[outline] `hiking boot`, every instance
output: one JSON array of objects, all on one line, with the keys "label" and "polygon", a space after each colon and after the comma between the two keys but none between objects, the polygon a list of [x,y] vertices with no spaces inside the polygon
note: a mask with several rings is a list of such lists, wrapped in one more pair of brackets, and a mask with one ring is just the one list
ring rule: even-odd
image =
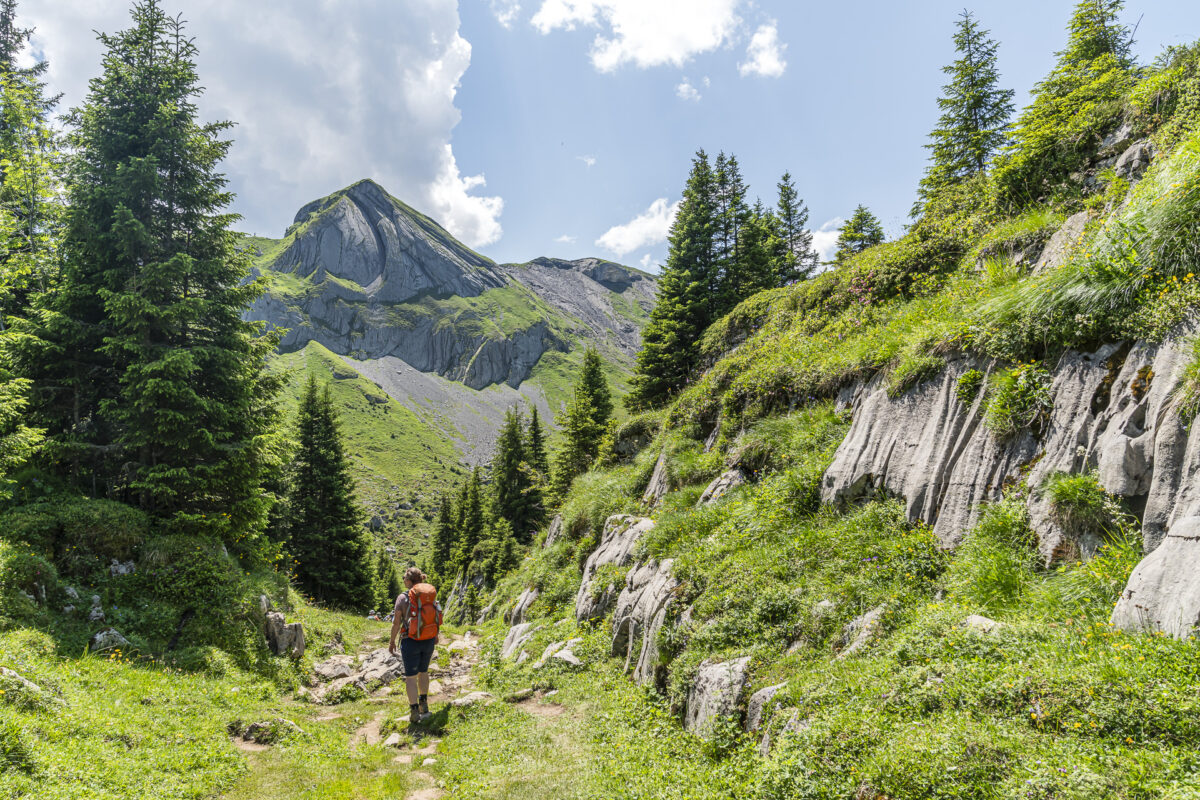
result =
[{"label": "hiking boot", "polygon": [[420,695],[418,705],[421,718],[425,719],[432,716],[429,708],[427,695]]},{"label": "hiking boot", "polygon": [[410,707],[410,725],[415,726],[421,722],[421,713],[418,704],[412,704]]}]

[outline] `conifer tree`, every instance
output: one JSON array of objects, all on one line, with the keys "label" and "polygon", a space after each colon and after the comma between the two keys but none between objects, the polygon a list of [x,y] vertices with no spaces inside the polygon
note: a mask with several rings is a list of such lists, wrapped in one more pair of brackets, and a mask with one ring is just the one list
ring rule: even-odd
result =
[{"label": "conifer tree", "polygon": [[735,290],[736,299],[740,302],[761,291],[777,287],[779,283],[779,269],[778,260],[787,251],[778,235],[778,224],[773,214],[757,202],[749,219],[742,225],[739,235],[739,265]]},{"label": "conifer tree", "polygon": [[314,376],[310,376],[302,397],[297,418],[297,447],[292,463],[289,530],[289,549],[297,562],[296,575],[301,588],[317,600],[339,607],[364,608],[373,602],[372,579],[368,545],[362,529],[362,515],[355,498],[353,482],[341,439],[336,412],[327,386],[321,391]]},{"label": "conifer tree", "polygon": [[430,551],[430,562],[431,570],[441,576],[449,576],[452,572],[454,555],[457,544],[457,532],[455,525],[451,500],[448,495],[442,497],[437,518],[431,538]]},{"label": "conifer tree", "polygon": [[462,501],[462,521],[459,527],[458,548],[455,561],[457,565],[463,572],[464,576],[469,574],[477,545],[482,541],[486,522],[483,501],[481,470],[476,467],[466,485]]},{"label": "conifer tree", "polygon": [[993,171],[999,203],[1011,211],[1062,191],[1073,192],[1071,174],[1084,165],[1094,152],[1102,134],[1116,122],[1120,102],[1137,78],[1131,54],[1132,37],[1119,18],[1124,3],[1119,0],[1082,0],[1075,6],[1069,26],[1067,46],[1059,52],[1052,72],[1034,87],[1032,100],[1008,132],[1007,141]]},{"label": "conifer tree", "polygon": [[538,521],[534,503],[540,504],[540,499],[534,496],[535,489],[532,469],[528,466],[524,438],[523,423],[520,413],[513,408],[506,413],[505,422],[498,441],[496,454],[492,462],[493,501],[496,515],[506,521],[521,541],[526,542],[532,539],[533,529]]},{"label": "conifer tree", "polygon": [[741,232],[751,217],[751,210],[746,201],[747,189],[736,155],[727,156],[722,151],[714,163],[713,203],[716,214],[716,222],[713,240],[714,268],[710,279],[709,292],[710,302],[715,304],[711,315],[714,320],[723,316],[743,299],[738,290],[746,282],[740,274],[743,264],[740,248]]},{"label": "conifer tree", "polygon": [[539,414],[536,404],[531,409],[527,431],[527,435],[525,448],[529,464],[535,472],[543,479],[549,475],[549,465],[544,432],[540,422]]},{"label": "conifer tree", "polygon": [[880,221],[863,205],[859,205],[848,222],[842,228],[837,241],[836,261],[840,262],[848,257],[861,252],[884,241],[884,235]]},{"label": "conifer tree", "polygon": [[578,385],[573,392],[572,398],[560,420],[561,443],[555,457],[551,493],[557,503],[565,496],[574,478],[587,471],[595,460],[603,429],[597,429],[587,393]]},{"label": "conifer tree", "polygon": [[919,186],[917,202],[912,216],[919,216],[926,203],[938,192],[983,172],[1003,142],[1008,122],[1013,110],[1013,90],[1000,88],[997,61],[998,44],[978,23],[971,12],[964,10],[958,21],[954,41],[958,59],[942,69],[950,78],[937,102],[942,113],[926,147],[931,151],[931,162]]},{"label": "conifer tree", "polygon": [[578,384],[586,399],[586,403],[590,406],[593,423],[600,430],[604,429],[613,413],[613,406],[610,389],[603,368],[603,361],[594,345],[589,345],[585,352],[582,368]]},{"label": "conifer tree", "polygon": [[374,607],[385,613],[392,608],[401,591],[401,583],[393,561],[381,547],[376,552],[374,575],[375,595]]},{"label": "conifer tree", "polygon": [[263,492],[265,435],[275,425],[277,380],[265,367],[276,340],[241,315],[261,293],[263,284],[249,281],[249,256],[238,252],[225,177],[217,170],[231,143],[221,137],[231,124],[198,122],[196,102],[201,90],[195,68],[196,48],[178,20],[167,17],[156,0],[139,0],[132,9],[132,27],[117,34],[99,36],[105,50],[102,75],[92,81],[85,105],[74,114],[62,279],[46,306],[42,335],[58,358],[47,359],[39,405],[60,455],[89,490],[125,497],[179,528],[252,545],[265,523],[271,499]]},{"label": "conifer tree", "polygon": [[701,150],[696,154],[679,209],[669,234],[669,254],[659,281],[657,301],[643,334],[642,348],[638,353],[632,387],[625,404],[633,410],[661,404],[686,384],[699,360],[699,338],[714,319],[713,293],[717,277],[714,248],[714,233],[718,226],[717,209],[714,202],[714,175],[705,152]]},{"label": "conifer tree", "polygon": [[778,252],[776,256],[777,284],[781,286],[811,277],[818,265],[819,255],[813,248],[813,234],[807,227],[810,211],[799,197],[790,173],[785,172],[777,184],[778,198],[773,218],[779,243]]}]

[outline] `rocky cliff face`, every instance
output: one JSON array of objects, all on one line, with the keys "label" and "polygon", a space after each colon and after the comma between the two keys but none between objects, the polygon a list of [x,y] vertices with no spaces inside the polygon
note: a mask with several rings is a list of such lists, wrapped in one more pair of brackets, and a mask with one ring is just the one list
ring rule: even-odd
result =
[{"label": "rocky cliff face", "polygon": [[544,258],[522,265],[497,265],[458,242],[440,226],[394,198],[369,180],[302,207],[283,241],[261,257],[257,268],[271,279],[269,292],[254,305],[249,316],[288,330],[280,345],[284,352],[298,350],[314,340],[334,352],[363,362],[395,357],[422,372],[435,373],[477,390],[494,384],[521,385],[547,351],[568,352],[578,340],[598,341],[615,359],[629,361],[640,345],[639,330],[654,300],[655,282],[650,276],[597,258],[571,262]]}]

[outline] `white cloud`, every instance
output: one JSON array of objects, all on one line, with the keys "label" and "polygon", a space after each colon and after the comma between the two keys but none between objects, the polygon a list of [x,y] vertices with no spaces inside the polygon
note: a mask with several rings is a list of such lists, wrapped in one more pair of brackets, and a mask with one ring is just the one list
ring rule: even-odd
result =
[{"label": "white cloud", "polygon": [[[241,228],[279,236],[301,205],[363,178],[372,178],[405,201],[436,218],[466,243],[479,248],[501,237],[502,198],[478,194],[485,184],[482,175],[463,175],[449,143],[462,114],[454,104],[459,82],[471,61],[471,45],[459,34],[460,22],[454,0],[362,0],[352,3],[312,0],[173,0],[171,11],[181,11],[199,48],[198,71],[206,93],[199,102],[203,120],[229,119],[238,123],[230,135],[236,141],[224,166],[239,197],[234,208],[246,216]],[[128,0],[25,0],[20,7],[21,25],[37,27],[34,44],[50,61],[50,90],[65,92],[64,107],[79,105],[100,64],[101,50],[92,30],[113,32],[129,26]]]},{"label": "white cloud", "polygon": [[518,0],[489,0],[491,9],[495,17],[502,27],[510,29],[520,13],[521,7]]},{"label": "white cloud", "polygon": [[669,203],[667,198],[659,198],[653,202],[647,210],[627,223],[612,227],[596,240],[595,244],[621,256],[647,246],[658,244],[666,240],[668,232],[679,208],[680,202]]},{"label": "white cloud", "polygon": [[760,25],[751,38],[747,51],[747,61],[739,64],[739,72],[742,76],[755,75],[766,77],[782,77],[788,63],[782,57],[787,45],[779,41],[777,24],[774,20],[769,23]]},{"label": "white cloud", "polygon": [[700,92],[691,84],[687,78],[676,87],[676,93],[679,98],[686,101],[693,101],[698,102],[701,98]]},{"label": "white cloud", "polygon": [[600,28],[592,43],[591,60],[596,69],[602,72],[611,72],[626,64],[644,68],[669,64],[680,67],[695,55],[714,51],[734,37],[742,23],[735,11],[743,0],[544,0],[532,19],[533,24],[543,35],[559,29],[572,30],[579,26]]},{"label": "white cloud", "polygon": [[584,163],[586,167],[590,169],[592,167],[597,163],[597,158],[593,155],[581,155],[575,157]]},{"label": "white cloud", "polygon": [[644,271],[651,272],[657,272],[657,261],[651,254],[646,254],[639,261],[641,267]]},{"label": "white cloud", "polygon": [[576,236],[565,234],[557,237],[553,240],[555,243],[566,244],[573,244],[576,240]]},{"label": "white cloud", "polygon": [[839,216],[824,223],[819,230],[813,231],[813,247],[819,254],[823,262],[831,260],[836,250],[838,237],[841,229],[847,221]]}]

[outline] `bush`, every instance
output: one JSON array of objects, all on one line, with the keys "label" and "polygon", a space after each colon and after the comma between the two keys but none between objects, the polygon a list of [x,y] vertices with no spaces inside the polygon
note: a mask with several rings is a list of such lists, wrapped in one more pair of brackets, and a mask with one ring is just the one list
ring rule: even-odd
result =
[{"label": "bush", "polygon": [[1117,500],[1103,490],[1094,474],[1073,474],[1058,472],[1048,478],[1042,490],[1050,506],[1052,520],[1069,533],[1077,538],[1089,534],[1105,534],[1117,531],[1124,515]]},{"label": "bush", "polygon": [[979,522],[965,537],[951,561],[947,576],[947,584],[952,596],[975,611],[995,615],[1013,609],[1034,581],[1038,562],[1036,538],[1029,526],[1024,501],[1019,497],[1010,497],[983,507]]},{"label": "bush", "polygon": [[1048,371],[1038,363],[1030,362],[994,374],[989,387],[984,424],[998,438],[1010,437],[1025,429],[1032,430],[1037,436],[1054,405],[1050,391],[1050,377]]},{"label": "bush", "polygon": [[[0,618],[8,617],[18,619],[26,617],[36,609],[35,604],[56,596],[58,587],[58,578],[56,570],[47,560],[33,552],[28,545],[0,540]],[[35,600],[31,603],[24,595],[31,596]]]},{"label": "bush", "polygon": [[106,500],[71,499],[37,503],[12,509],[0,516],[0,536],[9,540],[26,542],[36,550],[52,557],[62,573],[82,578],[104,571],[112,560],[124,561],[131,560],[149,532],[148,517],[140,510],[124,504]]},{"label": "bush", "polygon": [[972,369],[965,372],[957,379],[955,392],[956,398],[964,405],[969,406],[973,404],[984,384],[986,376],[980,370]]}]

